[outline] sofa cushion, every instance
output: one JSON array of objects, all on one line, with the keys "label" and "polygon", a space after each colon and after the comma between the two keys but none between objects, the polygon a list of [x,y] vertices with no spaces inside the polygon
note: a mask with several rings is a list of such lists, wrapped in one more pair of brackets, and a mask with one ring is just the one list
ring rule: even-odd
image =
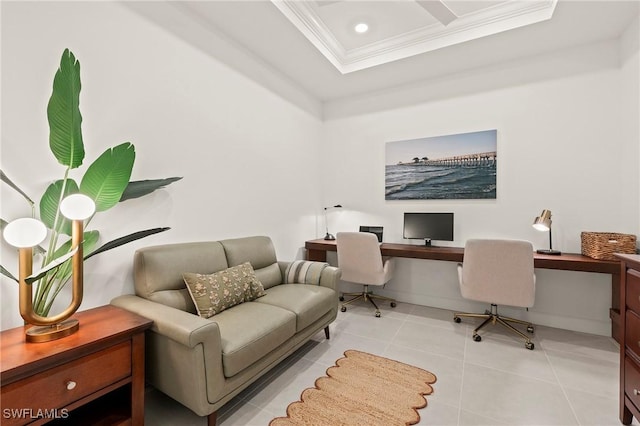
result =
[{"label": "sofa cushion", "polygon": [[196,310],[184,282],[182,272],[209,274],[224,269],[228,267],[223,246],[218,242],[210,242],[197,242],[170,244],[141,248],[134,253],[134,282],[136,295],[169,306],[196,314]]},{"label": "sofa cushion", "polygon": [[223,360],[223,369],[225,377],[230,377],[242,371],[291,338],[296,333],[296,316],[293,312],[272,305],[253,302],[249,302],[238,305],[215,316],[210,319],[218,324],[221,337]]},{"label": "sofa cushion", "polygon": [[277,262],[275,249],[270,238],[265,236],[250,237],[222,240],[220,243],[224,248],[227,262],[231,266],[239,265],[245,262],[250,262],[254,269],[258,278],[262,283],[265,289],[282,283],[282,275]]},{"label": "sofa cushion", "polygon": [[267,267],[256,270],[256,275],[261,282],[262,282],[265,289],[278,285],[282,283],[282,273],[278,264],[275,263]]},{"label": "sofa cushion", "polygon": [[257,279],[253,269],[248,262],[211,274],[184,273],[183,277],[200,317],[208,318],[241,303],[253,300],[265,295],[262,285]]},{"label": "sofa cushion", "polygon": [[322,272],[329,264],[321,262],[297,260],[290,263],[285,272],[284,277],[284,283],[299,283],[319,285]]},{"label": "sofa cushion", "polygon": [[337,293],[331,289],[321,286],[306,284],[282,284],[266,290],[266,295],[256,301],[256,303],[276,306],[295,313],[297,319],[296,326],[296,332],[301,331],[328,312],[337,307]]}]

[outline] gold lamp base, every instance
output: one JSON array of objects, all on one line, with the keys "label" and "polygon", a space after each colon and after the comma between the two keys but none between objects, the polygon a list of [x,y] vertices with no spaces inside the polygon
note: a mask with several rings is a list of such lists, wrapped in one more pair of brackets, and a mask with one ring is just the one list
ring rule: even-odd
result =
[{"label": "gold lamp base", "polygon": [[26,341],[29,342],[38,343],[50,341],[66,337],[78,331],[79,327],[79,321],[75,319],[68,319],[59,323],[48,326],[33,326],[26,331]]}]

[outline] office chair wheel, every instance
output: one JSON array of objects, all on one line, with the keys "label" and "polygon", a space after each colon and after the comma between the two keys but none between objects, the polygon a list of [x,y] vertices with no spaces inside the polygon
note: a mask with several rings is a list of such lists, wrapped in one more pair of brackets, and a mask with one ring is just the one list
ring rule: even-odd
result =
[{"label": "office chair wheel", "polygon": [[534,332],[534,327],[532,325],[528,325],[530,326],[527,326],[527,332],[533,334]]},{"label": "office chair wheel", "polygon": [[390,305],[393,309],[394,308],[397,306],[396,302],[391,302]]},{"label": "office chair wheel", "polygon": [[535,349],[533,348],[535,347],[533,342],[526,342],[525,345],[526,349],[531,350]]},{"label": "office chair wheel", "polygon": [[378,318],[382,317],[381,316],[381,313],[378,311],[375,312],[375,317]]},{"label": "office chair wheel", "polygon": [[341,312],[346,312],[347,310],[348,309],[344,306],[341,307]]},{"label": "office chair wheel", "polygon": [[455,321],[453,322],[460,323],[461,323],[461,318],[457,316],[454,316],[453,320]]},{"label": "office chair wheel", "polygon": [[473,335],[473,340],[477,342],[479,342],[483,339],[482,338],[480,335],[476,334]]},{"label": "office chair wheel", "polygon": [[344,296],[340,296],[339,299],[339,301],[344,301],[345,300]]}]

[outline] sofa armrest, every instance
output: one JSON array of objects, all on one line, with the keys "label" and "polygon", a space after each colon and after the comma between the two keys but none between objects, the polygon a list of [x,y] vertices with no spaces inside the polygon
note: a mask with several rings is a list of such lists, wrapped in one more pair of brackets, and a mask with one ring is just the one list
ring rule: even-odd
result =
[{"label": "sofa armrest", "polygon": [[213,410],[210,401],[215,401],[223,395],[225,384],[222,361],[222,345],[219,327],[217,323],[190,313],[133,295],[122,295],[112,300],[111,304],[133,312],[154,321],[147,339],[147,380],[160,390],[183,404],[201,416],[208,415]]},{"label": "sofa armrest", "polygon": [[341,272],[339,268],[331,266],[327,266],[323,271],[321,275],[320,285],[326,287],[330,288],[337,292],[338,292],[338,284],[341,276]]},{"label": "sofa armrest", "polygon": [[[321,273],[320,281],[319,285],[329,288],[337,292],[338,290],[338,283],[341,276],[341,272],[339,268],[331,266],[327,266]],[[285,272],[287,268],[292,262],[286,261],[278,261],[282,276],[284,281]]]},{"label": "sofa armrest", "polygon": [[111,304],[136,313],[153,321],[152,331],[165,336],[181,344],[191,348],[201,343],[211,347],[207,350],[216,350],[221,356],[220,333],[216,323],[193,314],[158,303],[133,295],[123,295],[112,299]]}]

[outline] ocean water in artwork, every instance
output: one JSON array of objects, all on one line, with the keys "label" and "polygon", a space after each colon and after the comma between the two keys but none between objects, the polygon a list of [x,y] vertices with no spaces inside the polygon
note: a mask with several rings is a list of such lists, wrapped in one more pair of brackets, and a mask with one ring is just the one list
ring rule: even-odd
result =
[{"label": "ocean water in artwork", "polygon": [[385,175],[385,200],[447,199],[496,199],[496,161],[489,165],[465,166],[459,165],[453,166],[418,164],[405,164],[387,165]]}]

